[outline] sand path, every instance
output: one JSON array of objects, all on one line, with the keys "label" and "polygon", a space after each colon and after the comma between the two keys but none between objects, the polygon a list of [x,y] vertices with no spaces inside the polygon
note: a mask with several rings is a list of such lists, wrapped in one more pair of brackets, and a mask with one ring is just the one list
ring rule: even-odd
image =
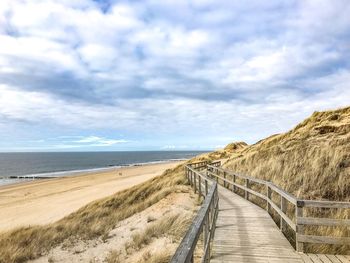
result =
[{"label": "sand path", "polygon": [[143,182],[161,174],[167,169],[174,167],[181,162],[171,162],[169,163],[155,164],[133,167],[122,168],[107,172],[91,173],[90,174],[45,180],[38,180],[26,183],[11,185],[0,187],[0,231],[8,230],[20,226],[25,226],[37,224],[44,224],[53,222],[71,213],[91,201],[111,195],[116,192],[123,190]]}]

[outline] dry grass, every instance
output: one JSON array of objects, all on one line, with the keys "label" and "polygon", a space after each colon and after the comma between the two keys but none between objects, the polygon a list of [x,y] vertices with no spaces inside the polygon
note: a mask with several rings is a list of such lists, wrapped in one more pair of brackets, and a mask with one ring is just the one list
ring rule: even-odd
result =
[{"label": "dry grass", "polygon": [[144,183],[126,190],[119,192],[112,196],[95,201],[85,206],[61,220],[49,225],[20,228],[9,232],[3,233],[0,238],[0,263],[23,262],[28,260],[37,258],[46,253],[54,247],[63,243],[68,243],[77,239],[85,240],[101,238],[114,228],[118,222],[134,214],[139,212],[156,203],[169,194],[179,190],[183,184],[187,183],[183,173],[183,166],[179,166],[171,170],[168,170],[162,175]]},{"label": "dry grass", "polygon": [[[224,166],[232,170],[270,181],[292,194],[300,198],[306,199],[350,201],[350,107],[332,111],[322,112],[317,112],[290,131],[279,135],[274,135],[255,144],[244,148],[232,154]],[[308,209],[305,214],[317,216],[330,216],[338,218],[350,218],[349,211],[345,212],[324,210],[314,210]],[[345,228],[332,229],[328,228],[309,229],[309,233],[328,234],[339,236],[350,236],[350,230]],[[345,252],[349,247],[332,247],[331,252]],[[322,252],[329,248],[318,246],[317,251]]]},{"label": "dry grass", "polygon": [[183,217],[178,214],[163,218],[152,224],[147,227],[143,232],[134,234],[132,237],[132,242],[126,246],[133,248],[134,250],[138,250],[147,245],[153,240],[165,235],[170,236],[176,241],[180,241],[180,240],[188,229],[192,219],[193,218]]},{"label": "dry grass", "polygon": [[169,251],[161,251],[163,252],[153,253],[155,254],[150,253],[146,256],[148,257],[142,257],[144,258],[137,263],[168,263],[170,260],[172,255],[171,254]]},{"label": "dry grass", "polygon": [[[132,255],[146,248],[155,240],[160,238],[165,237],[169,239],[174,243],[179,243],[190,225],[192,221],[192,217],[185,216],[178,214],[164,217],[152,223],[146,227],[142,232],[136,233],[132,236],[132,240],[128,243],[124,247],[126,254],[122,253],[122,251],[111,251],[105,261],[109,263],[113,263],[126,262],[128,255]],[[159,248],[156,253],[149,250],[143,253],[139,262],[168,262],[175,250],[169,250],[169,248]]]}]

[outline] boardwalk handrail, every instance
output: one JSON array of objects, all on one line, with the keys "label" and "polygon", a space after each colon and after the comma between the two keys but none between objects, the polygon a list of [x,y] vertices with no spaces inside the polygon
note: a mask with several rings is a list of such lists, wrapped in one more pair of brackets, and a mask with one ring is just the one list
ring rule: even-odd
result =
[{"label": "boardwalk handrail", "polygon": [[[207,177],[216,178],[216,182],[219,184],[219,179],[224,187],[228,189],[231,184],[233,192],[237,192],[237,188],[243,190],[245,199],[249,200],[249,195],[251,194],[261,199],[266,201],[266,209],[271,216],[271,210],[274,210],[280,216],[279,224],[280,230],[284,232],[286,224],[296,233],[296,247],[297,251],[302,252],[304,251],[304,243],[327,244],[350,245],[350,237],[333,237],[327,236],[305,235],[304,226],[308,225],[312,226],[350,226],[350,219],[315,218],[304,216],[304,208],[310,207],[319,208],[327,208],[350,209],[350,202],[325,201],[305,200],[299,199],[275,185],[271,182],[244,175],[217,166],[209,165],[207,167]],[[264,186],[266,189],[266,193],[260,193],[252,189],[251,188],[251,182]],[[294,218],[290,218],[287,214],[287,201],[295,207],[295,214]],[[279,204],[277,205],[271,198],[273,192],[279,196]],[[246,185],[237,184],[237,178],[243,179]],[[230,179],[226,178],[230,175]]]},{"label": "boardwalk handrail", "polygon": [[[217,187],[217,183],[208,178],[195,169],[202,169],[204,162],[196,162],[185,166],[185,172],[190,184],[199,195],[205,198],[203,203],[185,236],[179,246],[171,260],[172,263],[178,263],[193,262],[194,252],[201,234],[203,231],[203,239],[204,247],[201,262],[209,262],[210,256],[211,243],[214,236],[216,221],[218,213],[218,202],[219,200]],[[207,162],[205,162],[205,167],[207,166]],[[210,183],[210,189],[207,188]]]}]

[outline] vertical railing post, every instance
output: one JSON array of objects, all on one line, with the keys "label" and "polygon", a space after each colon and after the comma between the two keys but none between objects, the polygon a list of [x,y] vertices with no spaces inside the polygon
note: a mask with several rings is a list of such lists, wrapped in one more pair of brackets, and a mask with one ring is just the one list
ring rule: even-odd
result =
[{"label": "vertical railing post", "polygon": [[194,192],[197,193],[197,186],[196,183],[197,185],[196,180],[196,173],[193,173],[194,177]]},{"label": "vertical railing post", "polygon": [[226,173],[224,170],[223,175],[224,179],[225,179],[223,183],[223,184],[226,189],[226,180],[225,182],[226,178]]},{"label": "vertical railing post", "polygon": [[209,238],[209,213],[208,213],[205,218],[204,235],[204,250],[205,250],[207,245],[208,245],[208,249],[209,250],[205,251],[204,258],[204,262],[208,262],[208,258],[207,255],[208,251],[210,251],[208,236]]},{"label": "vertical railing post", "polygon": [[299,241],[299,235],[303,235],[304,233],[304,226],[300,224],[299,225],[298,219],[299,217],[303,217],[303,209],[304,203],[301,201],[297,200],[296,205],[296,213],[295,217],[296,219],[296,250],[299,252],[304,252],[304,243]]},{"label": "vertical railing post", "polygon": [[[249,181],[246,177],[245,182],[245,184],[246,188],[250,189],[249,188]],[[245,191],[245,199],[249,200],[249,192],[246,190]]]},{"label": "vertical railing post", "polygon": [[[286,214],[287,209],[287,205],[286,200],[281,194],[280,196],[280,208],[283,213]],[[284,227],[285,223],[284,220],[282,216],[280,216],[280,229],[283,233],[285,226]]]},{"label": "vertical railing post", "polygon": [[209,181],[205,180],[205,195],[209,194],[208,193],[208,182]]},{"label": "vertical railing post", "polygon": [[199,194],[201,197],[202,193],[202,188],[201,185],[202,187],[201,182],[201,176],[198,176],[198,184]]},{"label": "vertical railing post", "polygon": [[[234,173],[233,178],[233,183],[236,183],[236,176]],[[233,192],[236,192],[236,187],[237,186],[233,185]]]},{"label": "vertical railing post", "polygon": [[194,186],[194,177],[193,172],[194,171],[190,170],[190,175],[191,179],[192,189]]},{"label": "vertical railing post", "polygon": [[266,208],[268,213],[270,214],[270,205],[269,201],[271,200],[271,189],[269,185],[270,184],[266,184],[267,188],[267,195],[266,193],[267,199],[267,204]]}]

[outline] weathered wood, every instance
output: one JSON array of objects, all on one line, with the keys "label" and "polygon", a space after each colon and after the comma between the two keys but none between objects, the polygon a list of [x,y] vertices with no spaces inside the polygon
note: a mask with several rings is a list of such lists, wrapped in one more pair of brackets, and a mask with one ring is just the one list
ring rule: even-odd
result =
[{"label": "weathered wood", "polygon": [[[304,226],[299,224],[298,225],[298,220],[296,220],[296,248],[298,252],[303,252],[304,250],[304,244],[302,240],[300,238],[304,233]],[[303,217],[303,206],[299,205],[302,204],[297,202],[297,204],[295,212],[296,213],[295,217],[298,218]]]},{"label": "weathered wood", "polygon": [[326,255],[332,262],[337,263],[343,263],[334,255],[328,255],[330,254]]},{"label": "weathered wood", "polygon": [[[289,220],[288,216],[286,215],[287,209],[286,199],[281,195],[280,198],[280,205],[281,211],[288,219]],[[280,228],[282,232],[285,230],[285,222],[284,224],[285,220],[281,213],[280,215]]]},{"label": "weathered wood", "polygon": [[330,244],[345,245],[349,245],[350,243],[350,237],[334,237],[322,236],[306,235],[298,234],[298,242],[308,243],[323,244]]},{"label": "weathered wood", "polygon": [[272,183],[270,182],[266,182],[272,190],[282,196],[291,203],[295,205],[296,205],[297,199],[297,198],[285,191],[278,187]]},{"label": "weathered wood", "polygon": [[245,188],[246,186],[245,195],[245,199],[249,200],[249,192],[246,190],[249,189],[249,179],[246,178],[245,181]]},{"label": "weathered wood", "polygon": [[[178,263],[193,262],[193,256],[201,231],[204,235],[204,253],[202,258],[202,262],[209,262],[210,256],[210,244],[212,237],[214,234],[218,210],[218,203],[217,184],[211,181],[210,180],[211,186],[208,193],[208,187],[209,179],[204,175],[195,170],[190,166],[185,167],[194,174],[195,181],[196,183],[196,177],[198,177],[198,191],[199,195],[202,195],[202,184],[204,185],[206,193],[204,201],[197,215],[193,221],[188,231],[180,244],[171,261],[173,263],[177,262]],[[196,192],[197,185],[195,182],[194,187]]]},{"label": "weathered wood", "polygon": [[278,207],[272,200],[268,200],[270,207],[274,209],[283,220],[284,220],[295,232],[297,228],[295,223]]},{"label": "weathered wood", "polygon": [[224,184],[225,189],[226,187],[226,173],[224,170],[223,175],[224,180],[225,179],[223,184]]},{"label": "weathered wood", "polygon": [[205,180],[205,195],[209,194],[208,193],[208,180]]},{"label": "weathered wood", "polygon": [[349,263],[350,261],[350,260],[345,257],[347,256],[341,255],[335,255],[335,257],[341,261],[343,263]]},{"label": "weathered wood", "polygon": [[235,187],[236,180],[236,176],[237,175],[233,174],[233,192],[236,192],[236,185]]},{"label": "weathered wood", "polygon": [[348,219],[339,219],[321,218],[317,218],[303,217],[299,217],[298,219],[297,217],[298,224],[304,225],[308,225],[327,226],[350,226],[350,220]]},{"label": "weathered wood", "polygon": [[232,191],[219,186],[220,200],[219,198],[220,212],[217,221],[217,226],[213,246],[211,262],[290,262],[302,262],[299,255],[295,252],[293,248],[280,232],[271,218],[265,211],[247,200],[237,195],[232,194]]},{"label": "weathered wood", "polygon": [[307,200],[299,200],[304,203],[304,207],[310,207],[327,208],[350,208],[350,202],[345,202],[329,201],[325,201]]},{"label": "weathered wood", "polygon": [[216,178],[218,180],[219,178],[227,183],[232,185],[243,190],[252,194],[259,197],[260,198],[266,200],[266,197],[262,194],[255,191],[239,184],[233,182],[227,179],[225,179],[220,176],[219,176],[212,172],[209,172],[209,174]]},{"label": "weathered wood", "polygon": [[[206,173],[203,174],[198,172],[203,166],[203,162],[192,166],[186,166],[186,175],[189,179],[190,183],[198,193],[203,195],[206,201],[212,186],[216,183],[208,178],[212,178],[224,186],[221,191],[228,191],[232,185],[231,193],[240,189],[244,191],[244,196],[247,200],[243,199],[246,203],[243,205],[236,203],[234,207],[228,205],[227,201],[220,203],[221,212],[219,217],[219,200],[217,190],[213,197],[214,201],[209,204],[208,213],[201,228],[204,238],[204,253],[202,258],[202,262],[209,262],[211,255],[211,247],[210,243],[216,231],[215,240],[213,244],[215,248],[213,262],[217,260],[216,255],[220,255],[224,253],[220,260],[225,261],[230,261],[237,260],[240,262],[265,262],[265,260],[271,262],[299,262],[299,258],[294,258],[295,254],[286,256],[283,251],[284,247],[279,239],[275,237],[266,244],[266,238],[271,236],[271,231],[276,228],[270,216],[268,222],[260,211],[257,215],[255,210],[249,207],[249,209],[247,203],[255,207],[255,209],[261,209],[249,202],[249,195],[251,194],[266,200],[268,213],[273,209],[280,217],[279,223],[280,229],[283,232],[288,224],[296,233],[296,245],[297,251],[304,251],[304,243],[327,244],[334,244],[339,245],[350,244],[350,237],[342,237],[314,236],[304,234],[304,225],[335,226],[350,226],[350,219],[317,218],[303,217],[303,207],[337,208],[350,208],[350,202],[340,202],[305,200],[299,200],[270,182],[254,178],[223,169],[216,165],[206,164]],[[303,262],[321,262],[325,263],[334,262],[346,262],[343,260],[348,260],[345,256],[331,257],[315,254],[300,254]],[[262,184],[266,186],[266,194],[259,193],[250,188],[250,182]],[[295,212],[295,224],[287,215],[287,201],[296,207]],[[276,205],[271,199],[272,191],[278,194],[279,200],[279,205]],[[226,253],[227,249],[234,250],[236,245],[241,248],[238,254],[234,252]],[[244,179],[245,185],[237,184],[236,177]],[[189,260],[193,260],[193,251],[190,251],[191,255]],[[227,239],[229,231],[231,239]],[[191,262],[189,261],[173,261],[176,262]],[[245,231],[248,228],[252,230],[249,232]],[[224,200],[231,200],[228,196]],[[215,222],[219,228],[216,230]],[[211,186],[208,191],[209,181]],[[274,251],[279,251],[276,256]],[[287,252],[290,247],[289,243],[285,240],[289,246]],[[262,242],[264,242],[264,246],[261,246]]]},{"label": "weathered wood", "polygon": [[269,202],[271,199],[271,189],[269,185],[270,184],[266,184],[266,192],[267,200],[266,198],[267,204],[266,208],[268,213],[271,214],[271,207]]},{"label": "weathered wood", "polygon": [[266,181],[252,177],[244,175],[219,167],[213,167],[213,166],[209,164],[208,167],[213,168],[217,170],[222,172],[226,172],[226,174],[233,175],[235,175],[240,178],[244,179],[248,179],[253,182],[263,184],[267,183],[266,182]]}]

